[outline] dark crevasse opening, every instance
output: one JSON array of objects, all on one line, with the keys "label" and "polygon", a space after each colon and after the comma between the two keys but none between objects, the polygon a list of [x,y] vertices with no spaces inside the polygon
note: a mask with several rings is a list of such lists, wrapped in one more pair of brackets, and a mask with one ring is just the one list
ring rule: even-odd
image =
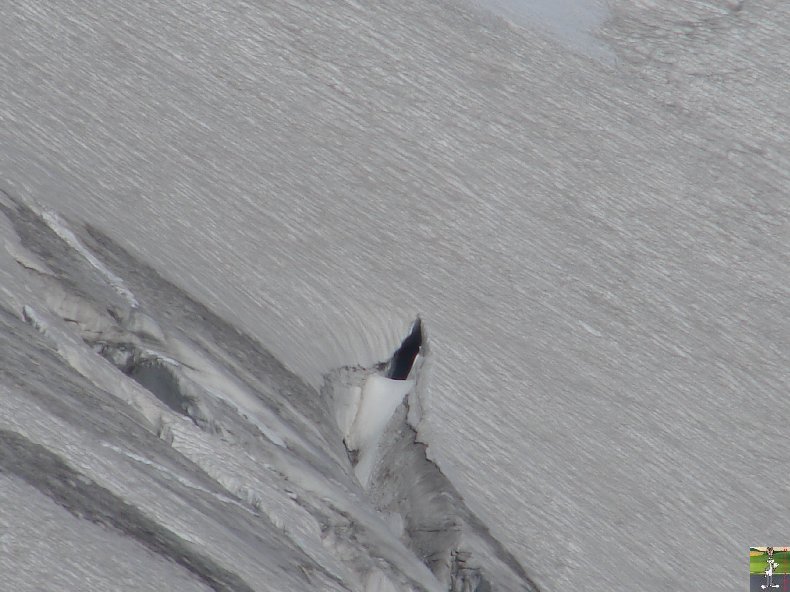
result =
[{"label": "dark crevasse opening", "polygon": [[136,381],[151,392],[164,403],[174,411],[181,414],[187,414],[191,401],[182,393],[175,375],[165,364],[158,360],[146,360],[138,363],[129,368],[127,374]]},{"label": "dark crevasse opening", "polygon": [[423,338],[420,318],[418,317],[413,324],[410,333],[404,340],[398,349],[393,355],[388,365],[387,377],[394,380],[405,380],[407,379],[422,345]]},{"label": "dark crevasse opening", "polygon": [[174,411],[191,419],[193,423],[202,429],[215,432],[218,428],[214,422],[212,416],[200,401],[186,392],[174,370],[165,362],[159,359],[151,359],[139,360],[125,370],[126,374],[154,394],[157,398]]},{"label": "dark crevasse opening", "polygon": [[203,429],[212,429],[210,417],[199,400],[188,392],[182,384],[177,372],[171,364],[158,357],[143,357],[140,351],[135,345],[128,343],[117,345],[102,344],[97,347],[96,351],[127,375],[149,391],[168,407],[175,412],[188,417],[197,425]]}]

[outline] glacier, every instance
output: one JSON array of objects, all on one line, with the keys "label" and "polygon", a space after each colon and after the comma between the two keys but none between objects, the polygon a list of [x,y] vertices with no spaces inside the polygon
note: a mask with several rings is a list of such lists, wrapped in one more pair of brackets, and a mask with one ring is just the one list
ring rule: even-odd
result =
[{"label": "glacier", "polygon": [[[15,498],[35,493],[95,527],[69,530],[60,544],[82,545],[82,537],[114,551],[120,534],[142,547],[118,564],[123,573],[146,572],[147,551],[187,572],[172,580],[158,572],[123,580],[120,589],[178,585],[187,575],[212,590],[313,589],[394,592],[401,590],[538,590],[523,568],[471,511],[419,442],[410,408],[420,409],[417,386],[428,351],[417,319],[390,360],[368,368],[344,368],[328,373],[320,391],[305,384],[251,338],[219,318],[91,226],[76,231],[52,210],[35,211],[7,195],[0,206],[6,222],[8,286],[27,302],[20,308],[3,308],[6,357],[3,397],[7,414],[0,436],[0,465],[4,474],[28,485]],[[59,554],[36,558],[57,573],[38,573],[24,563],[9,566],[17,589],[36,589],[43,584],[80,587],[78,570],[63,578]],[[114,575],[103,566],[119,558],[95,552],[86,558],[105,580],[94,578],[102,588]],[[30,361],[49,357],[35,378],[29,373]],[[10,498],[9,506],[25,505],[25,499]],[[62,432],[79,431],[77,441]]]},{"label": "glacier", "polygon": [[[787,64],[790,7],[776,0],[611,0],[589,23],[605,54],[478,3],[415,0],[373,3],[241,2],[35,3],[13,0],[0,6],[0,319],[0,566],[10,590],[221,590],[668,590],[745,581],[745,547],[779,540],[787,530],[788,460],[781,447],[787,415],[790,272]],[[419,318],[424,342],[404,381],[387,374]],[[394,409],[366,409],[365,399],[404,397]]]}]

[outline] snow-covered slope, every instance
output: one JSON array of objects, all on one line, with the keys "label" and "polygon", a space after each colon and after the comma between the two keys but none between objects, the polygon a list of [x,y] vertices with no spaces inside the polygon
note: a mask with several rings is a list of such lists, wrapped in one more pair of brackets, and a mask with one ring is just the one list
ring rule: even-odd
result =
[{"label": "snow-covered slope", "polygon": [[[120,573],[144,571],[145,557],[152,552],[154,566],[171,560],[174,579],[161,570],[119,583],[117,589],[176,585],[188,575],[215,590],[357,590],[372,592],[509,589],[536,590],[522,566],[466,507],[457,491],[426,454],[406,416],[420,407],[418,385],[429,349],[418,321],[390,361],[371,368],[344,368],[328,374],[320,392],[303,383],[251,338],[218,318],[93,228],[74,229],[54,211],[36,212],[6,196],[0,206],[4,215],[6,299],[2,317],[4,338],[3,429],[0,433],[0,466],[12,491],[26,484],[36,503],[63,530],[74,529],[65,539],[108,548],[137,543],[136,552],[108,572],[102,566],[111,559],[100,553],[75,569],[64,564],[67,555],[41,551],[38,536],[52,537],[47,528],[31,542],[17,533],[8,545],[37,555],[37,565],[20,574],[16,589],[40,589],[41,584],[81,589],[85,575],[103,585]],[[97,527],[74,527],[66,512]],[[28,521],[34,505],[9,522]]]},{"label": "snow-covered slope", "polygon": [[[335,525],[328,540],[357,540],[340,559],[321,544],[320,520],[254,473],[258,464],[226,467],[220,444],[204,447],[179,433],[211,433],[211,418],[244,414],[263,435],[266,453],[282,459],[278,439],[299,448],[272,472],[296,465],[303,489],[324,465],[323,487],[348,460],[340,440],[332,450],[316,449],[337,425],[316,409],[313,394],[345,368],[373,369],[392,354],[419,314],[431,351],[417,384],[417,436],[475,516],[544,590],[684,590],[692,579],[724,587],[744,573],[745,545],[780,538],[788,525],[782,514],[756,515],[767,499],[778,508],[787,501],[788,459],[765,442],[780,442],[789,415],[783,400],[788,388],[788,84],[780,64],[788,63],[790,11],[783,2],[615,2],[604,33],[618,60],[601,64],[484,13],[449,2],[224,3],[182,2],[4,4],[0,10],[0,183],[13,199],[56,209],[83,236],[82,223],[94,225],[94,246],[108,258],[116,243],[174,283],[217,315],[206,329],[190,315],[162,316],[171,294],[142,267],[98,259],[110,274],[94,266],[100,298],[58,261],[29,263],[62,277],[79,296],[128,308],[121,280],[163,331],[185,378],[228,395],[157,431],[175,444],[153,454],[124,424],[105,432],[110,417],[75,397],[55,393],[77,380],[55,362],[93,330],[132,333],[143,352],[152,336],[133,317],[96,311],[76,320],[83,337],[69,345],[62,313],[75,308],[7,257],[1,294],[14,319],[3,332],[16,363],[4,362],[3,427],[51,450],[69,451],[73,470],[81,455],[99,455],[81,471],[124,502],[149,509],[160,525],[210,556],[218,568],[197,578],[209,584],[229,567],[253,589],[299,589],[294,561],[322,580],[318,588],[373,586],[404,573],[425,588],[433,576],[401,539],[398,519],[372,514],[363,540]],[[112,458],[110,445],[137,455],[216,495],[258,489],[291,526],[275,549],[226,557],[229,533],[242,518],[216,519],[197,502],[182,508],[175,479],[131,457]],[[253,343],[265,345],[267,370],[254,379],[267,385],[269,371],[296,384],[294,398],[269,398],[276,412],[248,408],[241,363]],[[381,479],[359,499],[390,509],[402,483]],[[149,383],[172,384],[168,360],[152,359],[138,369]],[[251,341],[216,343],[219,318],[244,331]],[[19,320],[27,304],[30,322],[66,336],[55,346]],[[354,505],[351,468],[330,499]],[[9,496],[21,503],[31,486],[7,480]],[[126,401],[150,401],[150,390],[127,386]],[[207,360],[220,366],[197,380],[189,373]],[[720,560],[690,561],[688,550],[698,548]],[[130,553],[117,567],[130,573],[141,559]],[[186,347],[171,330],[204,337]],[[67,424],[52,410],[74,401]],[[93,531],[96,548],[107,549],[105,529]],[[19,376],[50,394],[42,403]],[[4,221],[3,239],[20,233]],[[170,463],[194,463],[180,474]],[[240,473],[255,482],[230,483]]]}]

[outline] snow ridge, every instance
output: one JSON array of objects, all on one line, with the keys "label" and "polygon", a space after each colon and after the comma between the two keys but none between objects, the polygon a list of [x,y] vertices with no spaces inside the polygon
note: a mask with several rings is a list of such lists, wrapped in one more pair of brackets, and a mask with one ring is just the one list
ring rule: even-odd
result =
[{"label": "snow ridge", "polygon": [[42,220],[70,247],[75,251],[84,257],[87,262],[101,273],[107,280],[110,285],[121,295],[125,298],[131,307],[135,308],[139,306],[133,295],[124,285],[122,280],[114,274],[98,259],[88,250],[85,248],[57,213],[51,210],[45,210],[41,215]]},{"label": "snow ridge", "polygon": [[0,466],[6,471],[16,475],[54,500],[73,514],[87,520],[119,531],[135,539],[156,554],[164,556],[187,569],[217,592],[254,592],[253,588],[236,574],[217,564],[211,557],[197,551],[181,538],[131,505],[77,472],[51,451],[15,432],[0,430]]},{"label": "snow ridge", "polygon": [[[431,570],[450,591],[515,590],[536,591],[537,587],[518,562],[490,533],[477,517],[468,509],[459,493],[437,465],[428,458],[426,444],[419,441],[419,418],[410,412],[410,406],[420,407],[419,394],[425,380],[421,371],[430,355],[429,343],[423,338],[423,322],[418,318],[392,358],[371,368],[343,368],[328,374],[321,393],[335,408],[335,417],[340,418],[338,426],[345,433],[344,442],[357,477],[377,509],[387,517],[392,530]],[[347,419],[349,406],[357,410],[350,426]]]},{"label": "snow ridge", "polygon": [[[304,588],[288,583],[287,589],[343,589],[363,592],[537,590],[525,572],[469,511],[457,491],[426,454],[426,446],[418,441],[420,393],[425,390],[425,361],[431,356],[419,317],[392,358],[368,368],[341,368],[329,372],[320,394],[292,374],[255,341],[229,325],[120,248],[97,229],[70,227],[54,211],[37,214],[19,203],[2,209],[18,236],[12,254],[19,271],[36,289],[20,313],[23,319],[50,345],[70,371],[117,404],[124,406],[147,435],[160,443],[115,439],[103,430],[91,461],[85,461],[83,448],[70,446],[57,453],[52,446],[59,436],[1,432],[0,445],[35,456],[31,467],[11,471],[75,514],[109,526],[165,557],[179,556],[178,563],[215,591],[269,589],[257,566],[255,535],[224,534],[229,543],[219,549],[190,525],[174,526],[158,506],[132,495],[127,473],[109,477],[99,465],[127,463],[130,473],[158,484],[167,497],[175,492],[202,517],[208,499],[222,522],[240,510],[258,528],[280,532],[279,547],[298,563]],[[36,471],[45,465],[64,477],[44,488]],[[24,266],[27,260],[47,261],[46,265]]]}]

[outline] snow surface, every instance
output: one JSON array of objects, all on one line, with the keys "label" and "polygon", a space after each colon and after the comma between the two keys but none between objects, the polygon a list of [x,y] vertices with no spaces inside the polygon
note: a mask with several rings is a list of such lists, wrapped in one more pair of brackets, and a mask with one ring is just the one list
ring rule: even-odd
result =
[{"label": "snow surface", "polygon": [[[466,507],[451,484],[427,458],[406,420],[405,394],[416,390],[416,380],[390,380],[378,374],[388,366],[384,362],[371,369],[346,369],[349,385],[329,377],[320,393],[299,380],[250,337],[231,327],[95,230],[80,227],[81,238],[62,219],[54,230],[50,217],[5,198],[3,212],[10,257],[3,259],[15,297],[29,301],[15,314],[16,299],[1,311],[9,390],[3,394],[7,416],[0,431],[0,466],[75,516],[114,531],[174,563],[175,579],[191,576],[216,590],[289,589],[337,589],[394,591],[496,588],[536,590],[526,572]],[[21,590],[62,580],[61,556],[44,557]],[[360,393],[348,428],[331,420],[344,417],[347,400],[340,394],[347,388]],[[30,374],[28,366],[43,356],[49,362],[40,374]],[[405,490],[395,511],[385,499]],[[100,563],[90,568],[103,572],[92,579],[108,578]],[[435,498],[445,500],[436,512]],[[130,287],[117,291],[119,280]],[[110,272],[103,259],[121,274]],[[74,428],[83,439],[74,441]]]},{"label": "snow surface", "polygon": [[[743,581],[745,546],[782,539],[788,517],[757,509],[790,504],[789,460],[779,447],[788,421],[790,260],[787,196],[790,185],[788,82],[790,7],[782,1],[613,1],[601,34],[617,58],[604,64],[473,8],[448,2],[219,4],[200,1],[109,3],[65,1],[47,5],[13,1],[0,6],[0,189],[38,211],[55,210],[89,250],[83,223],[91,224],[265,347],[266,353],[226,334],[210,311],[171,298],[161,279],[103,253],[108,277],[24,216],[13,225],[0,215],[2,306],[1,427],[51,451],[101,486],[99,499],[124,500],[162,529],[168,559],[187,548],[193,564],[165,565],[143,540],[128,553],[111,537],[138,528],[112,513],[112,529],[70,520],[73,514],[32,493],[21,475],[3,477],[0,494],[26,511],[2,514],[7,527],[0,567],[4,575],[46,543],[31,536],[38,508],[53,515],[53,536],[71,536],[102,552],[117,548],[122,561],[75,562],[70,549],[46,554],[27,581],[15,571],[14,590],[39,589],[43,577],[62,590],[81,590],[80,578],[102,588],[115,577],[118,589],[181,588],[181,579],[217,589],[233,575],[254,590],[436,588],[433,576],[392,532],[395,519],[372,510],[345,463],[342,444],[323,450],[338,422],[311,402],[327,373],[342,367],[370,368],[389,358],[418,313],[430,335],[430,377],[421,387],[418,437],[476,515],[544,590],[679,590],[700,579],[715,588]],[[120,285],[160,318],[173,344],[187,343],[225,399],[199,390],[200,381],[185,371],[169,384],[193,413],[178,414],[79,340],[102,334],[113,356],[120,346],[176,358],[185,352],[126,323]],[[80,317],[64,321],[59,291],[66,284]],[[267,404],[267,413],[250,409],[239,379]],[[37,316],[43,335],[22,320],[25,305]],[[184,482],[248,504],[243,510]],[[718,561],[689,560],[690,548]],[[250,412],[258,427],[235,419]]]},{"label": "snow surface", "polygon": [[346,446],[353,451],[359,451],[359,461],[355,468],[355,473],[360,483],[364,486],[368,485],[376,450],[386,427],[395,411],[401,406],[405,397],[414,386],[414,381],[406,380],[392,380],[382,376],[373,374],[367,378],[361,390],[359,406],[351,427],[345,437]]},{"label": "snow surface", "polygon": [[513,24],[529,27],[541,33],[546,33],[559,40],[568,47],[596,59],[611,60],[613,54],[596,36],[596,32],[609,16],[607,0],[476,0],[474,4],[501,16]]}]

